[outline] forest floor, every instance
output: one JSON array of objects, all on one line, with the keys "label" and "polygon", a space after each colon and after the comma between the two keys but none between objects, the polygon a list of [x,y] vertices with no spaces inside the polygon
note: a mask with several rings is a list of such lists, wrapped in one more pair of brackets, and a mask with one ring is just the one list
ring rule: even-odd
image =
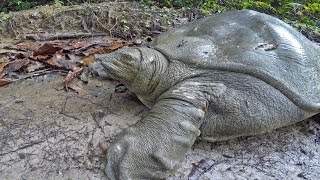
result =
[{"label": "forest floor", "polygon": [[[182,9],[178,10],[153,7],[145,7],[132,2],[89,4],[73,6],[43,6],[31,10],[12,13],[5,17],[0,14],[1,23],[0,44],[0,179],[107,179],[103,170],[106,162],[105,154],[110,143],[116,134],[131,125],[135,124],[148,109],[130,92],[118,82],[96,78],[89,73],[87,66],[94,61],[92,55],[98,53],[108,53],[125,46],[142,46],[170,27],[186,23],[201,16],[194,10]],[[310,119],[294,125],[276,130],[259,136],[238,138],[223,142],[211,143],[197,141],[178,172],[169,179],[313,179],[320,179],[320,129],[319,120]]]}]

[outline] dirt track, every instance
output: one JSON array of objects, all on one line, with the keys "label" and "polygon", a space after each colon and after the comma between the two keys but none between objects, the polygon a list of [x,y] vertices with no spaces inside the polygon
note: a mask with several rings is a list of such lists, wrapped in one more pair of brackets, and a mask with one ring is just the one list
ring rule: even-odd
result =
[{"label": "dirt track", "polygon": [[[115,88],[118,83],[109,81],[101,81],[95,78],[91,78],[88,84],[79,84],[88,94],[81,97],[72,91],[66,92],[62,89],[62,78],[58,75],[47,75],[0,87],[0,179],[106,179],[103,170],[105,163],[105,151],[113,137],[123,129],[135,123],[147,109],[130,92],[116,93]],[[265,135],[235,139],[225,142],[211,144],[198,141],[177,174],[169,179],[188,179],[188,175],[192,172],[192,179],[311,179],[320,179],[320,138],[319,125],[314,120],[294,126],[277,130]],[[199,167],[195,166],[202,160]]]}]

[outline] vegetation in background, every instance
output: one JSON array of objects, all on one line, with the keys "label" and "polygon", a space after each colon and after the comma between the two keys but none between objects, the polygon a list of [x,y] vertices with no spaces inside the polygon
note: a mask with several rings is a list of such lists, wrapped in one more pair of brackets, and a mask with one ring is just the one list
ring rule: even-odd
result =
[{"label": "vegetation in background", "polygon": [[[289,23],[300,30],[305,34],[320,37],[320,0],[135,0],[146,5],[157,5],[161,7],[188,8],[194,8],[199,9],[202,15],[204,15],[238,9],[251,9],[266,13],[280,18]],[[16,11],[29,9],[35,6],[47,4],[66,5],[72,5],[86,2],[89,3],[97,3],[107,0],[2,0],[0,3],[0,12],[7,13],[11,11]],[[9,15],[4,14],[0,20],[1,21],[5,21]]]},{"label": "vegetation in background", "polygon": [[36,6],[48,4],[65,5],[73,5],[87,2],[90,3],[96,3],[103,2],[103,0],[2,0],[4,1],[0,2],[0,12],[6,12],[13,11],[26,10]]},{"label": "vegetation in background", "polygon": [[179,7],[186,7],[195,8],[199,9],[203,16],[211,13],[215,13],[222,12],[229,10],[244,9],[250,9],[276,16],[291,24],[305,33],[309,32],[317,36],[320,36],[320,0],[255,0],[142,0],[142,2],[148,5],[152,5],[157,4],[161,6],[181,8]]}]

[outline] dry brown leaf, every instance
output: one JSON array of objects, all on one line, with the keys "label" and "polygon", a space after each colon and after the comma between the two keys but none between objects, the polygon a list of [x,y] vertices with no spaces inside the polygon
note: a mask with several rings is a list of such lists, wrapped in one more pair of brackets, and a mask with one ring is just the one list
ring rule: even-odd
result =
[{"label": "dry brown leaf", "polygon": [[1,72],[0,75],[0,79],[4,77],[6,74],[5,72]]},{"label": "dry brown leaf", "polygon": [[6,67],[6,71],[12,72],[13,71],[17,71],[21,69],[23,67],[27,66],[30,62],[30,61],[26,59],[21,59],[23,60],[16,60],[9,63]]},{"label": "dry brown leaf", "polygon": [[73,48],[76,49],[84,47],[90,46],[92,43],[84,41],[80,41],[76,42],[73,44],[72,45]]},{"label": "dry brown leaf", "polygon": [[89,57],[85,57],[81,59],[80,63],[81,63],[86,66],[90,65],[91,63],[95,62],[95,60],[94,56],[87,56]]},{"label": "dry brown leaf", "polygon": [[8,79],[0,79],[0,86],[3,86],[12,82],[12,80]]},{"label": "dry brown leaf", "polygon": [[38,55],[34,57],[31,57],[31,59],[39,61],[45,61],[51,58],[53,56],[45,55]]},{"label": "dry brown leaf", "polygon": [[59,67],[57,68],[63,67],[63,66],[59,64],[58,60],[61,61],[59,60],[64,61],[64,60],[65,59],[61,60],[62,56],[62,55],[57,54],[53,56],[51,55],[38,55],[34,57],[31,57],[32,59],[37,61],[42,62],[45,64],[49,65],[53,67]]},{"label": "dry brown leaf", "polygon": [[8,58],[5,57],[5,58],[0,59],[0,75],[4,69],[5,66],[9,64],[9,62],[10,62]]},{"label": "dry brown leaf", "polygon": [[114,41],[111,46],[102,48],[92,49],[89,50],[83,53],[88,53],[89,55],[94,54],[104,54],[113,52],[118,49],[123,47],[124,45],[124,44],[120,42]]},{"label": "dry brown leaf", "polygon": [[23,50],[33,51],[37,50],[37,46],[35,42],[23,42],[16,45],[17,50],[18,49]]},{"label": "dry brown leaf", "polygon": [[31,54],[25,53],[19,53],[15,55],[13,59],[24,59],[29,57],[30,55],[31,57]]},{"label": "dry brown leaf", "polygon": [[49,43],[45,43],[45,44],[40,47],[40,48],[35,51],[34,51],[33,55],[35,56],[42,55],[49,55],[54,54],[58,51],[62,49],[62,47]]},{"label": "dry brown leaf", "polygon": [[80,75],[83,70],[83,68],[76,68],[75,70],[71,71],[69,71],[67,76],[65,77],[64,82],[65,86],[68,86],[76,77]]}]

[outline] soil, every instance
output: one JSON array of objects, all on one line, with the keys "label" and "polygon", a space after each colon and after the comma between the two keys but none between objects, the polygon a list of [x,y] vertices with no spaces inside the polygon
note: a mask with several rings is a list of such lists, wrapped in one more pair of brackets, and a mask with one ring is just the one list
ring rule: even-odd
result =
[{"label": "soil", "polygon": [[[80,95],[72,91],[63,90],[62,76],[56,74],[43,76],[18,82],[0,88],[0,178],[2,179],[106,179],[103,170],[106,162],[105,155],[106,150],[113,137],[122,130],[136,123],[144,113],[148,111],[133,94],[127,91],[115,91],[120,87],[118,82],[103,80],[91,77],[87,85],[80,81],[76,82],[88,94]],[[320,165],[320,126],[316,120],[308,120],[293,126],[282,128],[260,136],[237,138],[225,142],[209,143],[200,141],[196,143],[177,173],[169,179],[229,179],[319,179]]]},{"label": "soil", "polygon": [[[105,154],[110,143],[116,135],[124,129],[136,123],[148,109],[130,92],[114,81],[104,80],[90,76],[87,84],[75,78],[74,83],[83,90],[79,93],[65,90],[62,75],[53,72],[42,76],[30,78],[0,87],[0,179],[20,179],[24,180],[43,179],[106,179],[104,168],[106,162]],[[177,172],[169,178],[170,180],[187,179],[193,180],[198,179],[304,179],[320,179],[320,121],[314,118],[289,127],[282,128],[259,136],[238,138],[223,142],[209,143],[201,141],[197,141]],[[65,7],[59,10],[54,7],[45,6],[33,10],[12,14],[13,19],[3,24],[14,33],[0,33],[1,45],[15,44],[29,37],[37,37],[33,40],[41,41],[41,38],[58,34],[69,33],[72,29],[75,33],[82,32],[96,33],[108,25],[114,26],[109,35],[118,36],[125,38],[143,38],[164,31],[168,25],[184,23],[190,20],[190,16],[178,11],[167,15],[163,12],[168,10],[150,9],[143,9],[139,5],[122,2],[125,4],[111,4],[105,3],[97,5]],[[128,22],[122,22],[133,12],[143,21],[148,18],[150,25],[134,27],[134,19]],[[85,22],[81,21],[82,13],[89,13]],[[129,33],[125,29],[126,25],[131,28],[139,29]],[[111,19],[109,24],[99,24],[99,22],[109,22],[105,19]],[[89,21],[96,25],[84,27]],[[99,19],[104,13],[110,14],[103,19]],[[97,11],[97,6],[106,11]],[[92,21],[93,14],[99,17]],[[67,16],[62,12],[73,12]],[[110,11],[116,14],[111,18]],[[136,7],[126,11],[131,6]],[[120,11],[125,14],[119,16]]]}]

